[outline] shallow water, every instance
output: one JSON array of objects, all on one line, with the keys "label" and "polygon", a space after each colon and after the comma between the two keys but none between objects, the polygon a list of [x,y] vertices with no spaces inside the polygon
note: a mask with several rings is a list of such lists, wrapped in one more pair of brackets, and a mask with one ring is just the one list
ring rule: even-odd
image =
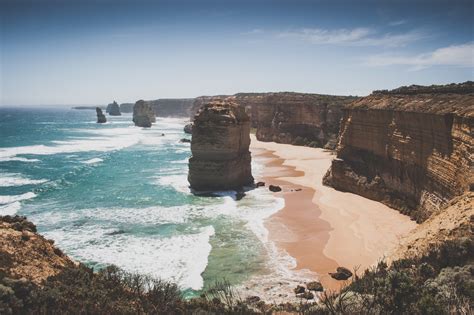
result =
[{"label": "shallow water", "polygon": [[[126,270],[173,281],[190,294],[218,280],[226,279],[233,284],[239,284],[257,274],[265,273],[271,259],[265,247],[267,233],[263,226],[263,220],[282,207],[284,202],[264,189],[250,191],[244,199],[235,202],[232,192],[222,192],[222,197],[210,198],[193,196],[189,191],[187,180],[187,160],[190,155],[189,143],[179,143],[180,138],[190,138],[183,131],[185,119],[159,118],[153,128],[145,129],[133,126],[130,115],[107,117],[108,124],[95,124],[96,111],[59,109],[16,109],[0,108],[0,214],[23,214],[36,224],[40,233],[54,240],[61,249],[73,258],[95,268],[114,264]],[[254,174],[258,173],[262,166],[254,162]]]}]

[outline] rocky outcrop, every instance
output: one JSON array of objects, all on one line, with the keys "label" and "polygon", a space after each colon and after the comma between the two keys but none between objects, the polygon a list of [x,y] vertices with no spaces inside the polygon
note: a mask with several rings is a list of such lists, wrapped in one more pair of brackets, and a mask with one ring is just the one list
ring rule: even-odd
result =
[{"label": "rocky outcrop", "polygon": [[342,108],[347,104],[359,98],[347,96],[336,96],[286,92],[279,93],[240,93],[230,96],[224,95],[199,97],[195,99],[193,111],[197,111],[205,102],[220,100],[230,100],[244,107],[251,120],[251,127],[256,129],[257,139],[261,141],[272,141],[282,143],[318,147],[335,148],[337,136],[339,129],[339,123],[342,116]]},{"label": "rocky outcrop", "polygon": [[195,116],[193,129],[191,146],[192,156],[189,160],[189,169],[188,180],[192,189],[196,191],[239,190],[244,186],[253,184],[253,178],[251,172],[251,158],[249,150],[250,140],[250,120],[243,107],[231,101],[216,101],[204,105]]},{"label": "rocky outcrop", "polygon": [[106,111],[109,115],[114,116],[119,116],[121,115],[120,108],[117,102],[116,101],[112,101],[114,102],[107,105]]},{"label": "rocky outcrop", "polygon": [[184,132],[188,134],[192,134],[193,124],[194,123],[188,123],[190,124],[186,124],[184,128],[183,127]]},{"label": "rocky outcrop", "polygon": [[152,123],[156,122],[155,114],[154,112],[148,103],[142,100],[138,100],[135,104],[133,108],[133,122],[134,122],[136,126],[143,127],[151,127]]},{"label": "rocky outcrop", "polygon": [[405,87],[390,91],[377,91],[370,95],[349,105],[344,109],[337,148],[337,156],[325,177],[324,183],[340,190],[353,192],[372,199],[382,201],[421,222],[444,207],[451,199],[473,189],[474,185],[473,155],[474,101],[474,82],[467,82],[463,84],[441,86],[421,87],[417,86]]},{"label": "rocky outcrop", "polygon": [[36,227],[24,217],[18,216],[0,216],[0,273],[14,279],[18,279],[23,278],[36,284],[39,284],[47,278],[57,274],[62,271],[65,267],[72,267],[76,264],[54,246],[54,241],[47,240],[42,236],[36,233]]},{"label": "rocky outcrop", "polygon": [[101,108],[97,107],[96,106],[97,122],[98,123],[106,123],[107,120],[106,119],[105,115],[103,113]]}]

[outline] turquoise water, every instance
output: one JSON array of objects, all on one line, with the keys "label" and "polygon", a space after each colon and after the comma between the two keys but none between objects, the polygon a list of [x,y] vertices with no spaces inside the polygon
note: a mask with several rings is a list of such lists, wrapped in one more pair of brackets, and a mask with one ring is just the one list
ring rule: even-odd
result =
[{"label": "turquoise water", "polygon": [[[26,216],[37,225],[39,232],[51,239],[65,252],[73,258],[95,268],[114,264],[126,270],[176,282],[182,289],[192,293],[218,280],[225,278],[236,285],[267,269],[269,256],[265,247],[266,233],[262,221],[282,206],[282,201],[264,189],[250,191],[244,199],[235,202],[232,192],[221,192],[222,197],[210,198],[193,196],[189,191],[187,180],[187,160],[190,155],[189,143],[179,143],[180,138],[190,138],[183,131],[185,119],[159,118],[153,128],[145,129],[133,126],[130,115],[108,117],[108,124],[96,124],[95,111],[60,109],[20,109],[0,108],[0,214],[18,214]],[[253,163],[254,175],[259,171],[258,163]]]}]

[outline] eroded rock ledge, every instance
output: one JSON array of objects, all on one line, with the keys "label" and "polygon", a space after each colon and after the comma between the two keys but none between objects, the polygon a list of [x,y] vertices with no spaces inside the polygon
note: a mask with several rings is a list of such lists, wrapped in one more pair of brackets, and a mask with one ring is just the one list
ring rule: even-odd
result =
[{"label": "eroded rock ledge", "polygon": [[378,92],[352,103],[342,110],[343,114],[337,148],[337,156],[325,177],[324,183],[340,190],[352,192],[372,199],[381,201],[400,210],[420,222],[441,209],[453,198],[473,189],[474,175],[472,158],[474,139],[473,135],[474,119],[474,82],[467,82],[459,85],[452,84],[445,87],[409,87],[388,91]]},{"label": "eroded rock ledge", "polygon": [[254,182],[251,172],[251,156],[249,151],[250,139],[250,121],[244,107],[230,101],[214,101],[203,106],[195,116],[193,125],[191,146],[192,156],[189,160],[189,169],[188,180],[192,188],[196,191],[237,190]]}]

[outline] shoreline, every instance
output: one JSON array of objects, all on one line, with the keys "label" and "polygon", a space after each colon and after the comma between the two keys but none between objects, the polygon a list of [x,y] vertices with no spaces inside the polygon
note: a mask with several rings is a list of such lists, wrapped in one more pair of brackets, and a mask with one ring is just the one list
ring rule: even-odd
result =
[{"label": "shoreline", "polygon": [[252,158],[264,160],[261,178],[256,180],[265,181],[267,190],[270,184],[282,186],[282,192],[274,193],[276,197],[284,198],[285,206],[267,219],[264,224],[268,231],[269,239],[280,250],[284,251],[297,262],[293,270],[316,274],[318,279],[307,279],[307,281],[319,280],[325,288],[332,291],[339,291],[345,282],[332,279],[328,274],[341,265],[352,270],[356,268],[360,273],[380,260],[388,253],[398,246],[400,238],[406,235],[418,225],[409,218],[383,204],[354,194],[342,192],[322,185],[322,179],[335,155],[322,149],[259,141],[251,134],[251,146]]}]

